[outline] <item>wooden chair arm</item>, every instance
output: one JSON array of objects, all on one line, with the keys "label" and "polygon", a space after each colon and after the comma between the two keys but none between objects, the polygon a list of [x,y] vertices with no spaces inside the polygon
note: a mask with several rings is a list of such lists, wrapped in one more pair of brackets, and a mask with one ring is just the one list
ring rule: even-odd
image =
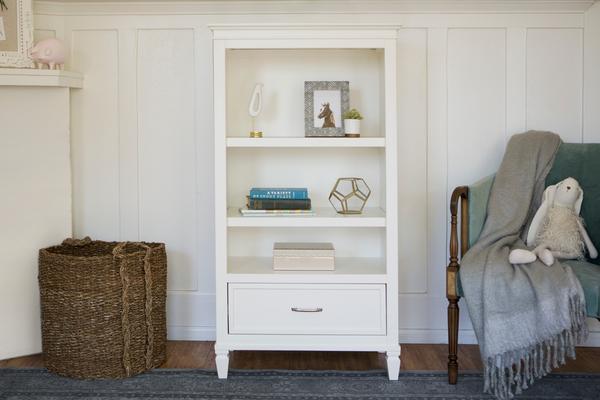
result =
[{"label": "wooden chair arm", "polygon": [[446,276],[447,299],[459,299],[456,289],[459,269],[460,269],[458,249],[458,213],[459,201],[461,210],[460,233],[460,240],[461,244],[460,253],[461,258],[467,251],[469,246],[468,227],[468,196],[469,190],[467,186],[462,186],[455,188],[452,194],[450,204],[451,219],[450,234],[450,243],[449,247],[450,255],[450,261],[447,267]]}]

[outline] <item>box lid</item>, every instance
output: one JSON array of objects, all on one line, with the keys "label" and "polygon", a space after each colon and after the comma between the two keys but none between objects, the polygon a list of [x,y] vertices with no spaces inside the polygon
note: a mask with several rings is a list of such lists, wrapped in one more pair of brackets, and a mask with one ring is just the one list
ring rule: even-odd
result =
[{"label": "box lid", "polygon": [[334,249],[333,244],[329,242],[275,242],[272,250],[328,250],[333,251]]}]

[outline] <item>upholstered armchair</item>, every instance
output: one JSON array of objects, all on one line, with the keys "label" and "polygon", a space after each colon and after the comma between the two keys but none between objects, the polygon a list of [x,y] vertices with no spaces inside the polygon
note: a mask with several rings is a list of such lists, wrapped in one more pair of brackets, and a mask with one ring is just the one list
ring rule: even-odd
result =
[{"label": "upholstered armchair", "polygon": [[[446,296],[448,300],[448,378],[450,384],[456,384],[458,376],[458,361],[457,357],[459,325],[459,301],[463,294],[460,282],[460,259],[477,240],[485,223],[488,198],[493,184],[494,176],[489,176],[471,185],[458,187],[453,191],[450,202],[450,260],[446,273]],[[552,168],[546,179],[546,186],[554,184],[568,177],[576,177],[584,190],[584,199],[581,214],[585,221],[590,237],[596,246],[600,248],[600,144],[574,144],[564,143],[559,148]],[[584,290],[588,317],[600,319],[600,258],[595,260],[569,260],[565,261],[573,270]]]}]

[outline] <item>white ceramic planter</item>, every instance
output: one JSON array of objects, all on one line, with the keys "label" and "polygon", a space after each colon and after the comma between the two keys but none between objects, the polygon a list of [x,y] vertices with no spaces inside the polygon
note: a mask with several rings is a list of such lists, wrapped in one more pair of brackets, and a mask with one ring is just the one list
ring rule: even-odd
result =
[{"label": "white ceramic planter", "polygon": [[345,135],[351,137],[356,137],[360,136],[360,124],[361,120],[355,119],[344,119],[344,127]]}]

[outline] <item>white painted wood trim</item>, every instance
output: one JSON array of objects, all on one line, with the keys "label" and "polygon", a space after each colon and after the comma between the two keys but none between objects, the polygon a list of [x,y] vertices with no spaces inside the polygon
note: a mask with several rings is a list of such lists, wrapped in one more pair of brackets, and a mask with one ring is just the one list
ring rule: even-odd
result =
[{"label": "white painted wood trim", "polygon": [[[399,343],[436,344],[447,344],[447,340],[448,334],[446,329],[399,329]],[[201,341],[214,340],[216,336],[214,327],[194,327],[168,326],[168,332],[169,340],[196,340]],[[473,330],[459,330],[459,344],[478,344]],[[589,339],[581,346],[594,347],[600,347],[600,332],[590,332]],[[375,344],[361,343],[361,351],[379,351],[380,347]],[[308,346],[298,342],[293,337],[289,340],[294,340],[296,344],[296,350],[311,350]],[[343,343],[340,347],[340,351],[351,350],[353,348]],[[254,350],[265,350],[265,345],[256,343]],[[235,344],[230,344],[233,350],[235,350]],[[247,345],[243,348],[249,349]]]},{"label": "white painted wood trim", "polygon": [[83,88],[83,75],[75,72],[55,70],[25,69],[23,68],[0,68],[0,86],[21,86],[52,87]]},{"label": "white painted wood trim", "polygon": [[337,214],[332,207],[314,207],[315,215],[309,216],[270,216],[266,217],[260,216],[242,216],[239,212],[239,208],[231,207],[228,210],[227,226],[232,227],[386,227],[386,216],[384,211],[380,208],[365,208],[362,214],[356,215],[347,215]]},{"label": "white painted wood trim", "polygon": [[363,14],[386,13],[541,13],[583,13],[594,4],[594,0],[493,0],[489,1],[467,0],[372,0],[367,2],[362,0],[329,0],[319,1],[319,7],[315,8],[315,1],[305,0],[279,1],[259,0],[249,1],[231,0],[227,1],[207,0],[183,1],[138,1],[98,0],[94,1],[60,0],[49,1],[37,0],[34,6],[35,13],[49,15],[158,15],[215,14],[304,14],[309,12],[315,14]]},{"label": "white painted wood trim", "polygon": [[343,138],[310,138],[300,137],[296,138],[280,137],[251,138],[239,137],[229,137],[227,140],[227,147],[253,148],[264,147],[289,147],[293,148],[304,147],[308,148],[331,147],[385,147],[385,137],[379,137]]},{"label": "white painted wood trim", "polygon": [[232,37],[230,34],[226,41],[226,47],[232,49],[290,49],[290,40],[294,40],[294,49],[325,49],[329,48],[346,49],[372,49],[381,48],[381,39],[362,36],[359,31],[358,37],[356,33],[345,36],[338,37],[338,35],[326,41],[320,40],[326,34],[323,32],[314,35],[312,34],[307,35],[299,31],[290,31],[289,33],[275,34],[270,38],[265,38],[265,32],[243,31],[237,31],[241,36]]},{"label": "white painted wood trim", "polygon": [[[228,329],[227,283],[226,282],[227,260],[227,194],[226,127],[226,54],[224,40],[213,40],[213,65],[214,95],[215,163],[215,248],[216,304],[216,347],[226,340]],[[220,368],[223,370],[225,362],[222,356]]]},{"label": "white painted wood trim", "polygon": [[[268,46],[268,42],[280,39],[321,39],[320,43],[312,41],[303,46],[320,46],[333,48],[340,46],[355,48],[364,48],[377,47],[377,42],[369,42],[370,39],[392,39],[396,37],[397,25],[388,30],[383,26],[365,25],[359,24],[355,25],[332,25],[316,24],[312,25],[296,24],[290,24],[283,26],[276,24],[234,25],[210,25],[209,29],[213,30],[215,39],[252,40],[251,48],[257,48]],[[342,42],[338,43],[331,41],[335,39],[357,39],[351,43]],[[304,43],[299,41],[294,43],[294,48],[302,48]],[[265,40],[264,44],[254,41],[260,39]],[[231,44],[227,47],[236,48],[236,44]],[[328,38],[324,42],[322,38]]]},{"label": "white painted wood trim", "polygon": [[273,257],[229,257],[227,280],[229,282],[282,283],[361,283],[365,284],[378,283],[388,283],[385,260],[380,258],[353,257],[349,258],[335,257],[335,271],[273,271]]},{"label": "white painted wood trim", "polygon": [[[388,356],[398,358],[395,354],[401,352],[398,343],[398,272],[399,268],[398,263],[398,162],[397,155],[398,150],[397,81],[397,32],[395,32],[394,39],[384,39],[384,46],[385,51],[383,63],[385,115],[384,113],[386,143],[385,154],[385,191],[386,233],[385,237],[386,245],[386,270],[388,278],[387,293],[387,342],[390,347]],[[388,372],[390,379],[394,380],[398,378],[399,362],[390,360]]]}]

